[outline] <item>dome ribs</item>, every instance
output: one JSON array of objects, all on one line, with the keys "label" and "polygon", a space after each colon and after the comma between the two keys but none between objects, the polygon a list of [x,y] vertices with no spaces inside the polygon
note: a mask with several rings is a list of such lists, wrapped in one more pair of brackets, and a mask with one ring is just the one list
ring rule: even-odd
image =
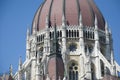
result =
[{"label": "dome ribs", "polygon": [[48,15],[50,7],[52,0],[46,0],[45,4],[44,4],[42,9],[41,12],[39,25],[39,30],[42,29],[46,28],[45,27],[46,16]]},{"label": "dome ribs", "polygon": [[51,26],[54,26],[54,18],[56,18],[56,24],[58,25],[62,25],[62,0],[53,0],[53,4],[52,5],[50,18],[51,24]]},{"label": "dome ribs", "polygon": [[81,13],[82,15],[82,21],[83,19],[82,23],[83,21],[83,26],[93,26],[93,21],[92,23],[93,20],[91,15],[92,15],[90,6],[89,5],[87,0],[79,0]]},{"label": "dome ribs", "polygon": [[66,12],[65,12],[67,24],[70,25],[78,25],[79,18],[78,20],[79,17],[78,14],[79,16],[78,11],[77,4],[76,0],[66,0],[65,4],[66,2],[65,8]]},{"label": "dome ribs", "polygon": [[[37,11],[33,21],[33,25],[32,30],[34,26],[36,26],[38,31],[42,30],[42,29],[46,28],[46,16],[48,16],[48,19],[49,23],[48,27],[53,26],[54,26],[55,22],[54,24],[54,19],[56,19],[56,25],[59,26],[63,25],[62,22],[63,22],[67,23],[65,24],[71,26],[75,25],[79,25],[80,12],[82,17],[82,22],[83,26],[92,27],[94,27],[94,21],[95,15],[97,16],[98,24],[99,29],[104,30],[105,30],[105,21],[103,16],[99,9],[97,7],[93,0],[45,0],[43,4],[39,8]],[[65,19],[62,19],[63,18]],[[33,33],[33,30],[32,31]]]},{"label": "dome ribs", "polygon": [[98,22],[98,27],[103,30],[105,30],[105,21],[102,14],[98,8],[93,0],[88,0],[94,12],[97,16]]},{"label": "dome ribs", "polygon": [[36,12],[34,16],[34,18],[32,24],[32,34],[33,32],[33,28],[35,27],[34,24],[37,24],[37,31],[39,27],[38,28],[39,21],[39,17],[37,16],[40,16],[40,12],[42,8],[42,5],[41,5]]}]

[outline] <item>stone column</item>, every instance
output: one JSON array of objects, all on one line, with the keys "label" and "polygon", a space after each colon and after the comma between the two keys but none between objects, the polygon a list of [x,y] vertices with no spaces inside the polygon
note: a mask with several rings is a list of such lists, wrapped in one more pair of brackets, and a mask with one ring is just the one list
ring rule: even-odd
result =
[{"label": "stone column", "polygon": [[67,53],[66,43],[67,45],[66,40],[66,24],[64,12],[63,11],[62,20],[62,49],[61,50],[63,51],[61,51],[64,64],[65,71],[64,72],[64,77],[66,77],[68,76],[67,73],[68,75],[67,70],[67,64],[66,60],[67,56],[66,51]]},{"label": "stone column", "polygon": [[33,57],[31,63],[31,80],[35,80],[36,78],[36,59],[37,58]]},{"label": "stone column", "polygon": [[95,14],[95,30],[94,34],[95,36],[95,40],[94,53],[95,60],[95,64],[96,70],[95,68],[96,72],[96,79],[100,79],[101,75],[100,61],[98,54],[100,54],[100,49],[99,40],[98,27],[97,16]]}]

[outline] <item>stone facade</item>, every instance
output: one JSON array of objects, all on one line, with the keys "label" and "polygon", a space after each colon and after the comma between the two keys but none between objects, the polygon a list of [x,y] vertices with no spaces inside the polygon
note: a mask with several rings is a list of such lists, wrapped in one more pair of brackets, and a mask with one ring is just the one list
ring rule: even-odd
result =
[{"label": "stone facade", "polygon": [[[41,6],[40,8],[36,14],[35,19],[34,17],[32,28],[32,33],[28,28],[27,32],[26,43],[26,60],[22,64],[21,57],[19,61],[19,66],[18,70],[14,76],[14,80],[102,80],[100,79],[107,80],[103,78],[106,75],[118,76],[118,72],[120,72],[120,67],[116,62],[114,59],[113,43],[112,38],[112,34],[107,23],[108,22],[103,23],[104,20],[102,16],[101,18],[101,13],[97,12],[99,10],[95,10],[98,9],[93,5],[93,1],[91,0],[80,0],[81,4],[81,8],[83,8],[82,2],[81,1],[83,1],[85,5],[88,5],[88,1],[92,8],[89,10],[93,9],[93,13],[94,13],[92,18],[87,20],[87,19],[83,13],[86,13],[83,11],[79,12],[78,16],[77,14],[78,21],[76,20],[78,24],[73,24],[75,21],[72,22],[71,18],[69,19],[68,14],[64,12],[64,6],[66,5],[63,5],[63,15],[62,13],[61,18],[59,17],[55,17],[53,22],[50,18],[51,17],[50,13],[45,17],[43,16],[39,19],[38,15],[42,15],[43,13],[40,14]],[[47,7],[46,4],[51,0],[46,0],[42,6],[44,10],[44,4]],[[43,23],[35,23],[39,21],[40,19]],[[91,13],[90,12],[87,16],[87,13],[86,16],[90,17]],[[56,42],[55,41],[55,35],[57,35]],[[54,56],[49,56],[54,52]],[[62,57],[58,57],[58,52],[61,56]],[[58,25],[60,20],[61,24],[62,25]],[[67,19],[70,23],[70,24],[67,23]],[[91,19],[93,23],[89,22]],[[51,20],[52,24],[51,26],[50,22]],[[39,25],[45,25],[41,27]],[[55,33],[55,27],[57,28]],[[42,17],[44,21],[41,20]],[[54,45],[57,44],[57,47]],[[73,13],[71,12],[69,11],[69,13]],[[60,0],[58,0],[59,3]]]}]

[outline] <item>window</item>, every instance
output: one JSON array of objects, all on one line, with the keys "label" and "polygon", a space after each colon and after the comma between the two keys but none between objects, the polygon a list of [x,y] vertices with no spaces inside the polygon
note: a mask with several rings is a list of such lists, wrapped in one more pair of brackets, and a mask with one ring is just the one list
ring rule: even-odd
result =
[{"label": "window", "polygon": [[96,80],[95,75],[95,66],[92,62],[91,65],[91,78],[92,80]]},{"label": "window", "polygon": [[78,66],[75,62],[71,62],[71,64],[69,66],[69,80],[78,80]]},{"label": "window", "polygon": [[69,49],[71,51],[76,51],[77,47],[77,45],[75,44],[70,44]]},{"label": "window", "polygon": [[106,73],[104,74],[111,75],[110,71],[108,67],[104,68],[106,69],[105,72]]},{"label": "window", "polygon": [[87,52],[92,53],[93,51],[93,46],[91,45],[85,45],[85,52]]},{"label": "window", "polygon": [[101,76],[103,77],[105,73],[104,70],[104,64],[102,60],[100,60],[101,68]]}]

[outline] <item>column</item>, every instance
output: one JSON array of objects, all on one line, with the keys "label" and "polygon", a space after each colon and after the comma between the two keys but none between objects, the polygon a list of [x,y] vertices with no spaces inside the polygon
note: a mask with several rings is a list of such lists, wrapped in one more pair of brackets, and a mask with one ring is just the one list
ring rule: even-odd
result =
[{"label": "column", "polygon": [[37,58],[33,57],[31,63],[31,80],[35,80],[36,78],[36,59]]},{"label": "column", "polygon": [[95,32],[94,33],[95,37],[95,41],[94,52],[95,60],[95,64],[96,70],[95,68],[96,72],[96,79],[100,79],[101,75],[100,61],[98,53],[99,55],[100,53],[99,54],[100,50],[99,40],[98,27],[97,16],[95,14]]}]

